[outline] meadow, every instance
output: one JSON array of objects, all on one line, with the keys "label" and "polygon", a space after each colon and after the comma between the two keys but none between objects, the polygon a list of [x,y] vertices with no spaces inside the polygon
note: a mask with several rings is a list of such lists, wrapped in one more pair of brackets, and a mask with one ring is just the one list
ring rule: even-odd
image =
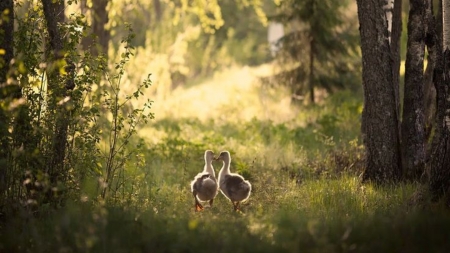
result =
[{"label": "meadow", "polygon": [[[49,207],[36,214],[24,210],[5,218],[0,237],[0,252],[450,252],[450,214],[443,204],[429,201],[426,189],[417,182],[400,183],[382,186],[361,183],[360,176],[363,170],[363,150],[360,133],[360,117],[362,109],[362,95],[357,92],[343,91],[323,96],[317,104],[292,106],[288,90],[263,85],[257,80],[271,71],[270,64],[257,67],[234,67],[224,70],[209,78],[180,87],[156,100],[152,108],[155,118],[139,129],[137,138],[132,139],[141,150],[127,162],[125,184],[112,203],[104,203],[96,197],[95,182],[85,182],[82,195],[56,210]],[[188,184],[204,165],[203,154],[208,148],[217,154],[224,149],[230,151],[232,158],[231,170],[239,173],[251,181],[253,188],[250,199],[242,205],[242,212],[234,212],[231,203],[219,193],[212,207],[200,212],[194,212],[194,200]],[[216,174],[223,165],[219,162],[213,162]]]}]

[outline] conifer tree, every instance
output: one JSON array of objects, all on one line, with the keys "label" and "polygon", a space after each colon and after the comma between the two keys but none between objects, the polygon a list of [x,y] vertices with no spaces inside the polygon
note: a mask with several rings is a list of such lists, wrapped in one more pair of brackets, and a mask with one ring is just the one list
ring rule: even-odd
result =
[{"label": "conifer tree", "polygon": [[347,1],[328,0],[324,1],[310,0],[305,1],[299,0],[285,0],[278,3],[278,13],[270,18],[273,21],[284,23],[287,32],[278,42],[281,46],[281,50],[277,53],[277,58],[282,71],[275,76],[275,81],[290,87],[295,99],[309,92],[309,99],[313,104],[315,100],[315,87],[324,88],[329,92],[352,85],[357,86],[360,82],[358,76],[359,68],[355,68],[355,64],[359,64],[357,60],[352,60],[352,56],[356,56],[356,49],[358,45],[357,28],[354,21],[349,23],[343,12],[347,6]]}]

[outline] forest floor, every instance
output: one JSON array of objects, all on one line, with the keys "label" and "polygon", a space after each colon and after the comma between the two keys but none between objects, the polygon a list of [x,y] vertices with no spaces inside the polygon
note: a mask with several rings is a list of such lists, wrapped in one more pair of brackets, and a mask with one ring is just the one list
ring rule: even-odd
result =
[{"label": "forest floor", "polygon": [[[153,108],[155,119],[137,133],[144,139],[143,163],[128,163],[130,192],[118,192],[113,204],[102,203],[89,194],[89,184],[85,186],[86,195],[79,200],[73,200],[57,211],[49,209],[38,217],[31,217],[26,213],[20,213],[9,219],[2,229],[0,240],[0,252],[450,252],[450,214],[441,203],[431,203],[423,186],[418,183],[401,183],[380,187],[360,182],[363,155],[359,131],[363,97],[357,93],[342,91],[321,99],[319,104],[292,106],[288,92],[283,88],[262,86],[257,78],[268,74],[270,66],[231,68],[199,83],[177,88],[162,101],[155,101]],[[231,203],[219,192],[212,207],[207,207],[201,212],[194,212],[194,199],[189,188],[190,180],[204,168],[203,152],[208,148],[217,153],[223,150],[230,151],[232,158],[231,171],[240,173],[252,183],[253,189],[249,200],[242,204],[242,212],[234,212]],[[217,174],[222,164],[214,161],[214,167]]]}]

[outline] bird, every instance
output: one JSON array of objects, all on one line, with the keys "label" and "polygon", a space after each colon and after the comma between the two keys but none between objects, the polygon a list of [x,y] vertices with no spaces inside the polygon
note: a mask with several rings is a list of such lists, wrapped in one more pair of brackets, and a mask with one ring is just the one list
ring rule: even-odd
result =
[{"label": "bird", "polygon": [[214,170],[212,163],[214,159],[214,152],[211,150],[206,150],[204,154],[205,164],[203,171],[199,173],[195,176],[194,180],[192,180],[190,185],[191,187],[191,191],[194,197],[195,201],[195,211],[202,211],[204,208],[200,202],[200,201],[204,202],[209,201],[210,208],[212,207],[214,199],[218,193],[218,185]]},{"label": "bird", "polygon": [[218,182],[219,180],[219,187],[222,194],[232,202],[235,211],[239,211],[239,204],[249,198],[251,193],[252,187],[249,181],[244,179],[242,176],[236,173],[231,173],[230,170],[231,157],[229,151],[222,151],[219,155],[215,160],[219,160],[223,161],[223,165],[219,173]]}]

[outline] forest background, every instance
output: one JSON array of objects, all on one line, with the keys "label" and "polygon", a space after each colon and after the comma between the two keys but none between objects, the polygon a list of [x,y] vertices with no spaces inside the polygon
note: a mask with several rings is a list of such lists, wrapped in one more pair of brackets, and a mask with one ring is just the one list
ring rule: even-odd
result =
[{"label": "forest background", "polygon": [[[450,217],[446,197],[436,199],[430,192],[425,169],[413,179],[381,182],[368,180],[366,150],[361,131],[364,94],[357,2],[332,0],[244,0],[234,1],[200,0],[188,1],[86,0],[74,1],[30,0],[1,0],[0,83],[0,252],[207,252],[445,252],[449,250]],[[204,168],[203,152],[208,149],[216,151],[229,150],[232,156],[231,169],[251,181],[253,189],[250,199],[243,204],[241,213],[233,212],[231,203],[219,193],[213,207],[194,213],[194,201],[189,188],[190,180]],[[402,33],[400,37],[402,66],[399,73],[399,93],[403,94],[409,10],[411,5],[405,0],[401,6]],[[268,43],[268,27],[275,22],[283,25],[285,36],[273,44]],[[433,136],[432,116],[427,137]],[[222,164],[214,163],[216,174]]]}]

